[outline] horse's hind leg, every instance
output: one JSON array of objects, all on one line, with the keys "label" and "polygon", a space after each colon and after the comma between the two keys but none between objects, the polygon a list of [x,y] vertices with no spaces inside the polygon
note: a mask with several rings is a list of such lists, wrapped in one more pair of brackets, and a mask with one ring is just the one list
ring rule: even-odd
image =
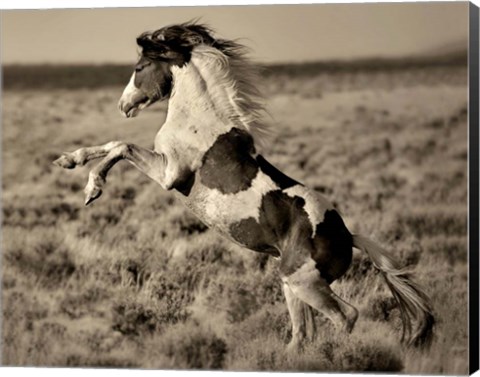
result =
[{"label": "horse's hind leg", "polygon": [[292,337],[288,347],[289,350],[295,350],[299,349],[304,339],[305,340],[313,340],[315,336],[316,328],[311,307],[306,304],[296,297],[287,284],[283,284],[283,288],[287,306],[292,324]]},{"label": "horse's hind leg", "polygon": [[320,276],[320,272],[315,268],[315,262],[312,260],[303,265],[293,273],[283,279],[295,296],[301,300],[319,311],[325,315],[337,326],[348,332],[351,332],[358,317],[358,311],[352,306],[343,300],[332,291],[327,281]]}]

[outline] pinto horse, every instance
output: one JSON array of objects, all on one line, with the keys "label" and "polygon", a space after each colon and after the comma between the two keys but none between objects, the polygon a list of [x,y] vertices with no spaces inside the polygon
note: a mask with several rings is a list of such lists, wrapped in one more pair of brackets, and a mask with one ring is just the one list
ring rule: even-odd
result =
[{"label": "pinto horse", "polygon": [[153,102],[168,99],[168,112],[165,122],[155,137],[154,151],[134,144],[118,141],[65,153],[53,163],[68,169],[83,165],[92,159],[103,158],[90,172],[85,191],[87,205],[100,196],[109,171],[119,161],[126,160],[167,190],[173,190],[189,209],[207,225],[243,247],[270,255],[280,260],[279,271],[292,324],[292,338],[288,348],[298,348],[305,338],[313,338],[315,330],[312,308],[324,314],[338,328],[351,333],[359,312],[332,291],[330,284],[344,274],[351,264],[353,247],[364,251],[383,275],[400,309],[403,325],[402,340],[408,344],[425,345],[431,341],[434,321],[430,302],[423,290],[411,280],[409,273],[399,268],[393,258],[377,244],[365,237],[350,233],[339,214],[327,199],[284,174],[258,153],[256,148],[268,130],[262,119],[264,109],[256,85],[256,71],[246,58],[243,46],[233,41],[215,38],[211,29],[195,22],[161,28],[154,32],[143,33],[136,40],[142,51],[134,72],[119,101],[119,108],[126,117],[133,117]]}]

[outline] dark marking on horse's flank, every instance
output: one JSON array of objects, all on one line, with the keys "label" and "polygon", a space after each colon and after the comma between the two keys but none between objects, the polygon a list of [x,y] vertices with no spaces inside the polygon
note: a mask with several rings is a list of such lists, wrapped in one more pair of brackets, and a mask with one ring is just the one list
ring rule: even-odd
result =
[{"label": "dark marking on horse's flank", "polygon": [[[270,254],[274,256],[280,256],[279,249],[283,240],[287,238],[291,229],[299,229],[299,232],[303,232],[300,238],[308,239],[308,216],[304,209],[305,201],[299,197],[291,197],[279,190],[275,190],[268,193],[263,196],[261,205],[259,211],[259,222],[252,217],[240,221],[230,226],[230,235],[238,242],[253,250]],[[282,261],[285,259],[282,254]]]},{"label": "dark marking on horse's flank", "polygon": [[352,258],[353,238],[337,211],[333,209],[325,212],[323,221],[316,226],[314,241],[314,245],[311,256],[316,263],[316,267],[320,271],[321,275],[329,284],[345,273],[350,265]]},{"label": "dark marking on horse's flank", "polygon": [[256,159],[259,166],[262,172],[268,176],[278,185],[280,189],[285,189],[300,184],[300,183],[291,178],[282,172],[272,165],[262,156],[258,155]]},{"label": "dark marking on horse's flank", "polygon": [[262,227],[253,217],[249,217],[231,225],[229,231],[232,238],[241,244],[255,251],[269,254],[276,257],[281,256],[277,248],[273,246],[274,238],[273,240],[270,233],[265,231]]},{"label": "dark marking on horse's flank", "polygon": [[236,128],[232,128],[229,132],[220,135],[210,149],[205,153],[202,166],[199,171],[200,178],[203,185],[211,189],[217,189],[224,194],[233,194],[250,188],[253,180],[256,176],[259,170],[258,165],[252,155],[255,151],[253,139],[246,131]]},{"label": "dark marking on horse's flank", "polygon": [[352,237],[339,214],[336,210],[327,210],[321,223],[317,225],[312,239],[312,226],[305,208],[305,200],[297,196],[289,196],[281,190],[275,190],[264,195],[259,211],[259,222],[251,217],[237,222],[230,227],[230,235],[238,242],[255,251],[267,253],[274,256],[280,256],[281,248],[281,258],[280,272],[285,276],[291,275],[309,260],[314,260],[317,268],[323,279],[330,283],[337,279],[347,270],[351,263],[353,242]]}]

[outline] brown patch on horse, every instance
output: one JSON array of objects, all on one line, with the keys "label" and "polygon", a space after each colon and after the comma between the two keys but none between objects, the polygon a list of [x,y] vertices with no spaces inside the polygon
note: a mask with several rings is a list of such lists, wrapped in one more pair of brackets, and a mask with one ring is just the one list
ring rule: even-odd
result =
[{"label": "brown patch on horse", "polygon": [[[293,229],[301,229],[304,239],[308,239],[308,235],[310,228],[308,216],[304,209],[305,201],[299,197],[291,197],[279,190],[275,190],[264,195],[259,211],[259,219],[258,221],[253,218],[244,219],[230,226],[230,235],[238,242],[253,250],[268,253],[275,256],[280,256],[280,249],[283,241]],[[282,249],[282,264],[285,260]],[[287,263],[294,263],[293,259]]]},{"label": "brown patch on horse", "polygon": [[282,190],[296,185],[300,183],[292,179],[272,165],[262,156],[258,155],[256,159],[259,166],[263,173],[270,177]]},{"label": "brown patch on horse", "polygon": [[253,139],[246,131],[236,128],[232,128],[228,133],[219,136],[210,149],[206,152],[203,160],[203,164],[199,171],[200,178],[203,185],[211,189],[217,189],[224,194],[234,194],[247,189],[251,187],[251,183],[258,173],[258,166],[252,155],[255,151]]},{"label": "brown patch on horse", "polygon": [[287,277],[293,274],[309,260],[315,261],[315,268],[319,271],[322,278],[329,284],[343,275],[350,265],[352,258],[352,251],[353,243],[351,235],[337,211],[333,210],[327,210],[321,223],[317,224],[315,234],[313,238],[311,236],[311,225],[308,218],[304,218],[303,214],[300,214],[299,223],[295,223],[297,230],[289,233],[282,251],[282,259],[280,270],[283,276]]},{"label": "brown patch on horse", "polygon": [[272,255],[276,257],[280,256],[278,249],[274,245],[275,241],[272,237],[272,234],[264,229],[254,218],[250,217],[251,218],[244,219],[230,226],[230,234],[234,240],[252,250]]},{"label": "brown patch on horse", "polygon": [[320,271],[321,275],[329,284],[345,273],[349,266],[352,260],[352,255],[353,241],[351,233],[349,232],[342,219],[336,210],[327,210],[324,216],[324,220],[316,226],[316,230],[314,240],[314,245],[311,256],[316,263],[316,268]]}]

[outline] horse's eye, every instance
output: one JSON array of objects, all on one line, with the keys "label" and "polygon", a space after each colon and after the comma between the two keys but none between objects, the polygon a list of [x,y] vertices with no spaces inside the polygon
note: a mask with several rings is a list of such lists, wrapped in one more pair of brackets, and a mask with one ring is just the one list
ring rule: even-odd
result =
[{"label": "horse's eye", "polygon": [[136,65],[135,68],[135,72],[139,72],[143,70],[144,66],[145,65]]}]

